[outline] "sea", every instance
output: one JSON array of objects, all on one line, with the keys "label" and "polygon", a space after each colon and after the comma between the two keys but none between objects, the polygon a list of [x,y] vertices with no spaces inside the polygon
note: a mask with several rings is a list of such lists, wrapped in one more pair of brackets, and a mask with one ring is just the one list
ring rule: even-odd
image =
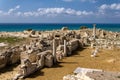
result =
[{"label": "sea", "polygon": [[[70,23],[66,23],[68,24],[63,23],[59,24],[61,23],[0,23],[0,32],[5,32],[3,31],[10,32],[18,32],[23,31],[29,29],[31,29],[41,31],[54,30],[58,30],[62,28],[63,27],[68,27],[68,29],[73,30],[79,30],[81,26],[85,26],[89,28],[93,28],[93,24],[91,23],[75,23],[77,24],[73,23],[74,24]],[[96,26],[98,29],[102,29],[115,32],[120,32],[120,24],[96,24]]]}]

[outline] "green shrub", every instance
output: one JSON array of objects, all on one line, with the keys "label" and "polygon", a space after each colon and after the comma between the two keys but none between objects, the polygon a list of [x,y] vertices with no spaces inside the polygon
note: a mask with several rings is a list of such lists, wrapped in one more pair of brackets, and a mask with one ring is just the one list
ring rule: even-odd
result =
[{"label": "green shrub", "polygon": [[89,27],[85,26],[81,26],[80,29],[87,29]]},{"label": "green shrub", "polygon": [[14,43],[22,41],[23,39],[15,37],[0,37],[0,42],[10,43]]}]

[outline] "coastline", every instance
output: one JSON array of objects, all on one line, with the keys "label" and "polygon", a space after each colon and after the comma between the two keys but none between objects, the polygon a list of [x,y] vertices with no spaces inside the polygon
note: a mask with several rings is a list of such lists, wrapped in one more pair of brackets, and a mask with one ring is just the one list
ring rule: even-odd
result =
[{"label": "coastline", "polygon": [[[39,31],[46,31],[59,30],[63,27],[68,27],[70,31],[71,30],[79,30],[81,26],[85,26],[91,29],[92,29],[92,27],[93,23],[76,23],[78,24],[74,23],[63,23],[65,24],[60,23],[62,24],[58,23],[60,24],[54,23],[47,23],[49,24],[45,23],[47,24],[41,23],[2,23],[4,24],[0,23],[0,32],[4,32],[2,31],[7,32],[21,32],[28,29],[31,29]],[[107,24],[109,23],[103,24],[105,23],[101,24],[103,23],[100,23],[96,24],[98,29],[103,29],[108,31],[119,32],[120,32],[120,24]]]}]

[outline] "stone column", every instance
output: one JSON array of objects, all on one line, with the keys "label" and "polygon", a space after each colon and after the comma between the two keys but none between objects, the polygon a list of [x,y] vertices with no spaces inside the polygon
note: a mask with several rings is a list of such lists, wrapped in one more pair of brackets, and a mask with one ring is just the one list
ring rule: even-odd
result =
[{"label": "stone column", "polygon": [[67,49],[66,44],[66,40],[64,40],[64,57],[68,56],[67,55]]},{"label": "stone column", "polygon": [[56,43],[54,38],[53,40],[53,52],[54,62],[55,64],[57,60],[56,59]]},{"label": "stone column", "polygon": [[93,24],[93,37],[95,40],[96,36],[96,24]]}]

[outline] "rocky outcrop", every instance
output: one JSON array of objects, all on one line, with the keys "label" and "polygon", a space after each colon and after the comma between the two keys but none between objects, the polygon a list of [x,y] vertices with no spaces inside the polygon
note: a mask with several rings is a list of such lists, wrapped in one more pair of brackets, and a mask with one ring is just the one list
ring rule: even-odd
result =
[{"label": "rocky outcrop", "polygon": [[14,46],[16,47],[8,48],[9,49],[5,51],[0,54],[0,68],[2,68],[6,66],[7,65],[14,64],[20,61],[20,55],[21,51],[19,46]]},{"label": "rocky outcrop", "polygon": [[2,68],[6,66],[7,62],[6,58],[4,57],[6,56],[0,55],[0,68]]}]

